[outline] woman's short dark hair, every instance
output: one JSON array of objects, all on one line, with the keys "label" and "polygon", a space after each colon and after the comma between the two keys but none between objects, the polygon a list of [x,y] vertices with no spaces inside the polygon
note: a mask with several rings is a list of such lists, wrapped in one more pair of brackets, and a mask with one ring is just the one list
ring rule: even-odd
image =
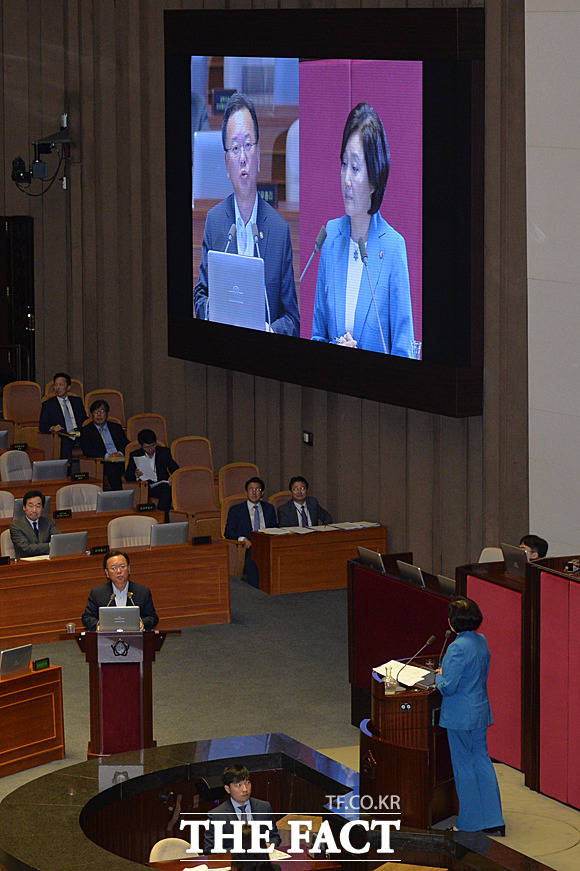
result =
[{"label": "woman's short dark hair", "polygon": [[457,597],[450,602],[448,614],[451,627],[456,633],[476,630],[482,622],[483,616],[479,607],[474,600],[464,597]]},{"label": "woman's short dark hair", "polygon": [[89,410],[91,415],[100,408],[104,408],[107,414],[109,413],[110,409],[109,403],[104,399],[95,399],[91,404]]},{"label": "woman's short dark hair", "polygon": [[226,137],[227,133],[227,125],[230,118],[233,114],[244,109],[248,110],[251,116],[253,122],[256,142],[259,142],[259,129],[257,117],[253,102],[242,93],[236,92],[230,98],[226,106],[222,123],[222,140],[224,151],[227,147]]},{"label": "woman's short dark hair", "polygon": [[361,133],[369,183],[374,190],[371,196],[371,207],[368,214],[375,214],[380,208],[387,182],[390,166],[390,153],[386,134],[381,120],[373,107],[366,103],[360,103],[351,110],[347,119],[343,134],[340,156],[342,160],[350,136],[357,131]]}]

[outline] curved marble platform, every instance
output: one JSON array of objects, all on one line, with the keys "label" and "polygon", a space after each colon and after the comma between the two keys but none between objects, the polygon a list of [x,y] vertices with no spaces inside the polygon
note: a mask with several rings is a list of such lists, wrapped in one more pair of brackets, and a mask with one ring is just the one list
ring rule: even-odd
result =
[{"label": "curved marble platform", "polygon": [[[176,784],[193,786],[200,777],[218,778],[228,760],[242,760],[257,777],[268,777],[288,805],[280,810],[303,811],[305,801],[317,801],[326,794],[341,794],[347,799],[358,794],[358,773],[281,734],[266,734],[172,745],[90,761],[68,767],[30,782],[7,796],[0,805],[0,867],[15,871],[135,871],[145,866],[139,862],[110,852],[86,836],[84,829],[103,842],[125,830],[124,852],[141,856],[158,837],[149,829],[142,809],[153,805],[156,814],[165,812],[166,797]],[[397,858],[408,863],[451,868],[456,871],[544,871],[547,867],[482,835],[406,831],[393,835],[392,842]],[[375,857],[363,866],[368,869],[378,866],[385,858]]]}]

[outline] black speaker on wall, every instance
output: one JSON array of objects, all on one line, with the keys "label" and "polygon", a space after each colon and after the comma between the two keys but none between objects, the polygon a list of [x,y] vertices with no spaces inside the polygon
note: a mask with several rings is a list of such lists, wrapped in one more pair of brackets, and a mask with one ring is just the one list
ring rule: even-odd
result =
[{"label": "black speaker on wall", "polygon": [[0,385],[16,380],[32,380],[35,366],[34,353],[35,353],[34,272],[33,219],[28,216],[1,216],[0,221]]}]

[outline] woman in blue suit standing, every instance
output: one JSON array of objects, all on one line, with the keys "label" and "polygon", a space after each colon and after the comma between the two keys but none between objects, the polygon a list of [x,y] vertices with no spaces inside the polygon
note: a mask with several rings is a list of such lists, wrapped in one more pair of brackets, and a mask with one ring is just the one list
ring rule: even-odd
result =
[{"label": "woman in blue suit standing", "polygon": [[490,653],[485,637],[475,632],[482,622],[482,614],[476,602],[466,598],[456,598],[449,604],[449,626],[458,636],[450,646],[436,675],[436,684],[442,696],[440,725],[446,727],[459,803],[459,815],[455,829],[465,831],[483,831],[489,834],[504,835],[505,829],[496,774],[488,754],[486,736],[487,728],[493,721],[486,685],[490,662]]},{"label": "woman in blue suit standing", "polygon": [[[390,166],[390,155],[384,127],[375,110],[366,103],[360,103],[349,113],[343,133],[341,152],[341,186],[346,215],[328,222],[326,241],[322,249],[318,273],[313,319],[312,339],[357,348],[406,357],[411,357],[414,337],[408,267],[405,239],[379,215]],[[368,273],[362,262],[360,239],[366,244]]]}]

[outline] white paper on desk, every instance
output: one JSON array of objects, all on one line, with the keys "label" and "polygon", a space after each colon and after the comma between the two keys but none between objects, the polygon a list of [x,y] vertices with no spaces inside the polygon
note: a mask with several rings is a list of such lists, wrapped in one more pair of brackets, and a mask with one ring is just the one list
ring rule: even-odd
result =
[{"label": "white paper on desk", "polygon": [[[183,871],[209,871],[209,868],[207,864],[201,864],[194,866],[190,869],[184,868]],[[230,871],[231,866],[221,866],[218,868],[212,866],[212,871]],[[193,861],[195,857],[193,856],[188,859],[182,859],[183,862],[189,861]]]},{"label": "white paper on desk", "polygon": [[[411,687],[415,685],[419,682],[427,675],[431,673],[430,670],[406,664],[402,662],[394,660],[390,660],[382,665],[372,669],[383,678],[386,674],[386,669],[390,667],[392,676],[405,686]],[[403,668],[405,669],[401,680],[398,676],[401,672]]]},{"label": "white paper on desk", "polygon": [[270,860],[277,860],[290,858],[290,854],[277,849],[274,849],[270,855]]},{"label": "white paper on desk", "polygon": [[312,527],[313,531],[319,532],[332,531],[336,531],[336,526],[332,525],[320,525],[313,528]]},{"label": "white paper on desk", "polygon": [[361,528],[373,528],[381,526],[380,522],[376,521],[360,521],[358,525]]},{"label": "white paper on desk", "polygon": [[49,560],[50,556],[47,554],[45,555],[38,555],[26,557],[21,557],[20,559],[24,561],[38,561]]},{"label": "white paper on desk", "polygon": [[288,528],[265,528],[260,530],[260,532],[270,535],[286,535],[291,534],[291,530]]},{"label": "white paper on desk", "polygon": [[345,530],[362,528],[364,524],[363,522],[342,522],[333,524],[335,529],[343,529]]},{"label": "white paper on desk", "polygon": [[291,527],[285,527],[286,530],[292,533],[297,534],[305,534],[313,532],[319,529],[316,527],[308,527],[295,526]]}]

